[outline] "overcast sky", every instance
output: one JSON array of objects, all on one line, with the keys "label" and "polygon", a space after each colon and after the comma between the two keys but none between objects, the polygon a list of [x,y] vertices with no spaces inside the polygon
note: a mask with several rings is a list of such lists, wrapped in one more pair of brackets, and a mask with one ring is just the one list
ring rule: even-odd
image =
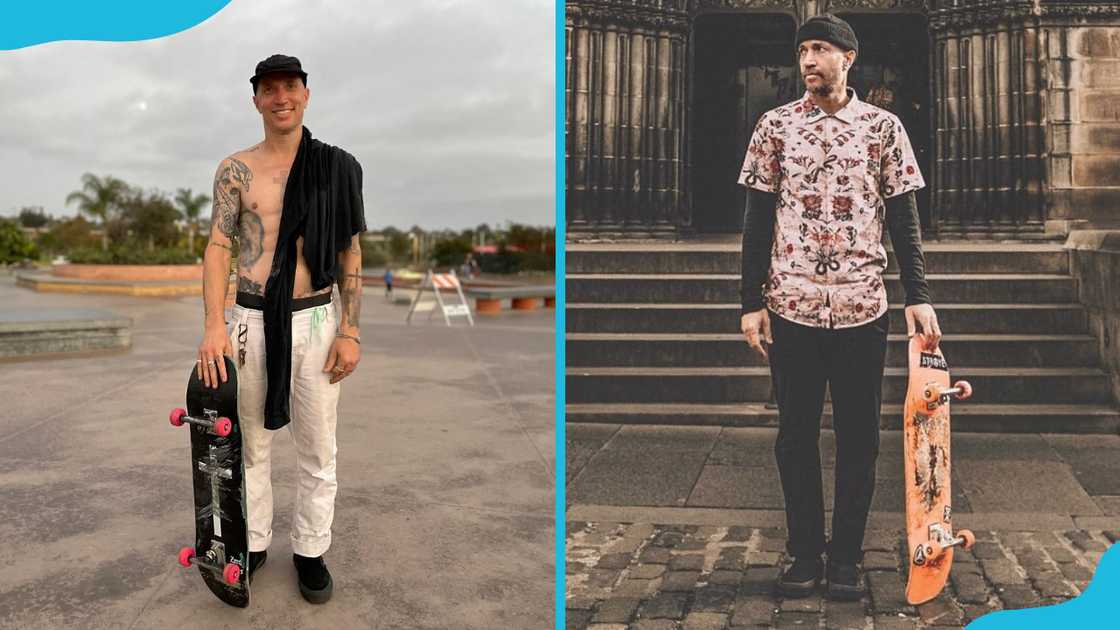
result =
[{"label": "overcast sky", "polygon": [[0,53],[0,215],[14,216],[22,206],[40,205],[56,216],[77,213],[63,203],[85,172],[116,176],[134,185],[172,192],[183,186],[209,195],[217,163],[224,157],[264,138],[260,116],[252,106],[249,79],[257,62],[277,51],[301,58],[312,96],[304,121],[315,137],[351,151],[363,165],[366,214],[369,227],[472,227],[483,222],[496,226],[509,221],[537,225],[554,225],[554,0],[233,0],[226,8],[196,27],[170,37],[129,43],[57,42]]}]

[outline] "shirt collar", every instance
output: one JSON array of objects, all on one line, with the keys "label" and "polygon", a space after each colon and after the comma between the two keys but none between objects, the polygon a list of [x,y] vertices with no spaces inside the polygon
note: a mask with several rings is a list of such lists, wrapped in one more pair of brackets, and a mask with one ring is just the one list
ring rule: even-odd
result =
[{"label": "shirt collar", "polygon": [[[855,91],[852,87],[847,87],[847,92],[849,99],[845,106],[830,116],[832,116],[846,123],[851,124],[856,118],[858,108],[862,105]],[[814,122],[828,116],[824,111],[815,105],[811,98],[810,94],[807,90],[803,97],[803,109],[806,122]]]}]

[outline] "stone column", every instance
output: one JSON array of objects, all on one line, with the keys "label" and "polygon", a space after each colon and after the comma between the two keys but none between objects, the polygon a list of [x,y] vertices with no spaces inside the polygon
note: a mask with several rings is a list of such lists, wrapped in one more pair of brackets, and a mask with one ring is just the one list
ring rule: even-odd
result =
[{"label": "stone column", "polygon": [[688,0],[570,0],[565,12],[574,32],[568,39],[574,72],[566,79],[573,94],[567,120],[569,157],[568,200],[568,231],[577,235],[616,236],[673,235],[688,216],[680,207],[684,203],[682,153],[684,127],[683,104],[688,23]]},{"label": "stone column", "polygon": [[569,38],[569,54],[573,57],[567,79],[572,94],[571,103],[566,115],[566,128],[570,141],[567,167],[568,181],[565,204],[567,221],[571,229],[578,229],[588,225],[585,209],[587,203],[589,155],[589,114],[588,101],[590,86],[589,30],[584,20],[580,20],[572,27],[572,34]]}]

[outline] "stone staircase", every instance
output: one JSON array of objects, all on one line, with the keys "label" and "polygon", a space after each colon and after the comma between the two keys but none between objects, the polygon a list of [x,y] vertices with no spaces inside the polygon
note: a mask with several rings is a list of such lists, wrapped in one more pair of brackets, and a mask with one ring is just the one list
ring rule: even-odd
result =
[{"label": "stone staircase", "polygon": [[[777,411],[771,404],[768,365],[747,346],[739,333],[739,246],[737,242],[569,244],[566,252],[566,421],[571,422],[745,426],[777,426]],[[925,244],[927,275],[943,335],[942,345],[954,378],[970,380],[976,392],[971,401],[954,406],[953,422],[956,430],[986,432],[1115,433],[1120,429],[1120,411],[1112,397],[1108,374],[1102,369],[1096,341],[1088,332],[1087,314],[1077,300],[1077,280],[1070,275],[1069,254],[1056,243],[932,242]],[[901,286],[892,254],[887,273],[891,328],[883,388],[883,423],[886,428],[901,428],[901,407],[906,387],[906,343]],[[831,422],[826,402],[825,423]]]}]

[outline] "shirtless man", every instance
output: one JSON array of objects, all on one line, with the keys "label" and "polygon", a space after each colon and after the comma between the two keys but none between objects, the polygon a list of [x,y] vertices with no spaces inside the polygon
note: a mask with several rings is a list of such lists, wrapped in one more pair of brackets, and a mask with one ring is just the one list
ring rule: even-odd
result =
[{"label": "shirtless man", "polygon": [[[264,419],[267,378],[263,308],[279,236],[286,183],[304,132],[302,121],[310,96],[299,60],[277,54],[257,65],[252,100],[264,123],[264,141],[222,160],[215,175],[210,239],[204,258],[205,333],[198,352],[198,370],[205,385],[215,387],[228,378],[221,355],[230,355],[239,365],[239,414],[242,425],[250,554],[249,577],[263,564],[272,538],[271,433]],[[311,603],[325,603],[334,587],[321,555],[329,548],[337,483],[335,475],[335,434],[340,381],[353,372],[359,361],[359,318],[361,287],[361,256],[358,234],[352,235],[349,249],[338,253],[339,318],[331,302],[332,286],[314,291],[304,251],[304,236],[297,239],[291,326],[291,383],[289,427],[297,453],[298,483],[291,538],[301,593]],[[233,240],[238,239],[237,299],[228,328],[224,316]]]}]

